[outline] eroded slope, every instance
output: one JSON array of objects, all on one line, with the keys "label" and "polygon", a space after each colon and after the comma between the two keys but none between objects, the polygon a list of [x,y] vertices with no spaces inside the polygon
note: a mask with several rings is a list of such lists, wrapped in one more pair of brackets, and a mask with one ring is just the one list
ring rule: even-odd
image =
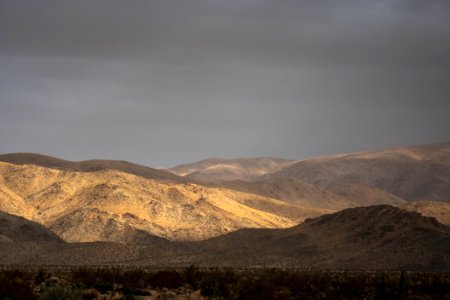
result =
[{"label": "eroded slope", "polygon": [[314,216],[327,211],[307,209],[270,198],[218,188],[209,188],[194,184],[183,184],[153,180],[113,170],[103,170],[92,172],[74,172],[32,165],[16,165],[0,162],[0,209],[40,223],[50,228],[59,235],[72,242],[91,241],[127,241],[129,233],[133,236],[142,232],[174,240],[195,240],[208,238],[246,227],[286,227],[297,223],[309,216]]}]

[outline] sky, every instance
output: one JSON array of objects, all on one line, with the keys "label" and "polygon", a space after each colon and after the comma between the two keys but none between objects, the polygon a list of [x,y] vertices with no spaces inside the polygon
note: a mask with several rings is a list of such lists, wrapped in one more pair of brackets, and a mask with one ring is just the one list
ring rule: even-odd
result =
[{"label": "sky", "polygon": [[35,152],[72,160],[100,158],[125,160],[151,166],[167,167],[212,157],[280,157],[296,159],[337,153],[381,149],[390,147],[450,141],[450,0],[325,0],[321,1],[283,0],[126,0],[82,0],[72,1],[0,0],[0,153],[19,152]]}]

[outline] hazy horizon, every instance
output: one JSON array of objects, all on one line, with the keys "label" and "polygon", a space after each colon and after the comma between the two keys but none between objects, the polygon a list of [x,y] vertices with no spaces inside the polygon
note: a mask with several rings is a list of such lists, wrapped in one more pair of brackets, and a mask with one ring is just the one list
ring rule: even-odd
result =
[{"label": "hazy horizon", "polygon": [[34,152],[76,161],[90,159],[119,159],[155,167],[168,167],[209,158],[272,157],[299,159],[317,156],[450,141],[450,103],[450,3],[442,0],[345,1],[217,1],[213,0],[177,1],[38,1],[6,1],[0,4],[0,153]]}]

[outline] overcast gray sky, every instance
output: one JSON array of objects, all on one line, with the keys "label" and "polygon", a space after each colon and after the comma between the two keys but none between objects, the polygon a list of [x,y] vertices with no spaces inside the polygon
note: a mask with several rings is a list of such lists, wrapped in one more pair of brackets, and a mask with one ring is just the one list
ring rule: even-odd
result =
[{"label": "overcast gray sky", "polygon": [[450,141],[450,0],[327,0],[323,1],[279,0],[162,0],[92,1],[0,0],[0,152],[36,152],[73,160],[96,158],[122,159],[152,166],[167,166],[213,157],[273,156],[299,159],[311,156],[415,144]]}]

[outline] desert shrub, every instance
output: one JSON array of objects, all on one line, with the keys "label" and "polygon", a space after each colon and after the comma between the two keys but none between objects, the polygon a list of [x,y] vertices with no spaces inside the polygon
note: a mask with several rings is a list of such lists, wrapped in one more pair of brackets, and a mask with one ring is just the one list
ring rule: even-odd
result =
[{"label": "desert shrub", "polygon": [[78,287],[83,288],[94,288],[98,290],[103,293],[105,293],[108,291],[114,290],[116,284],[123,282],[123,277],[122,273],[119,269],[115,268],[110,269],[102,268],[94,269],[82,268],[72,271],[72,280]]},{"label": "desert shrub", "polygon": [[36,296],[33,291],[33,281],[31,275],[17,270],[11,271],[2,271],[0,274],[0,299],[6,299],[29,300],[36,299]]},{"label": "desert shrub", "polygon": [[77,285],[83,287],[87,287],[92,286],[96,284],[96,277],[95,273],[96,272],[91,269],[85,268],[80,268],[76,270],[72,270],[72,281]]},{"label": "desert shrub", "polygon": [[223,271],[216,269],[210,271],[203,274],[202,278],[199,284],[200,289],[203,296],[212,296],[227,299],[231,297],[233,289],[237,282],[237,278],[235,274],[231,270]]},{"label": "desert shrub", "polygon": [[240,279],[234,288],[232,293],[234,299],[247,299],[251,300],[262,299],[272,299],[273,295],[272,290],[273,292],[273,287],[271,283],[264,282],[261,278],[244,277]]},{"label": "desert shrub", "polygon": [[198,289],[200,285],[200,283],[202,279],[202,273],[196,266],[192,265],[186,269],[184,273],[184,279],[185,283],[189,285],[194,289]]},{"label": "desert shrub", "polygon": [[80,292],[78,290],[68,289],[59,286],[55,286],[47,289],[45,291],[39,299],[42,300],[59,300],[63,299],[68,300],[77,300],[81,298]]},{"label": "desert shrub", "polygon": [[123,274],[122,281],[121,280],[122,285],[128,289],[134,289],[145,288],[148,284],[148,275],[145,271],[137,269],[138,270],[131,270],[127,271]]},{"label": "desert shrub", "polygon": [[37,275],[35,275],[35,284],[38,285],[45,281],[47,277],[47,275],[45,271],[46,270],[40,269],[39,270]]},{"label": "desert shrub", "polygon": [[[72,285],[81,288],[95,288],[103,293],[107,290],[119,289],[125,295],[139,295],[147,287],[174,289],[185,286],[201,290],[201,295],[217,299],[359,299],[364,298],[369,300],[380,299],[450,299],[450,274],[444,273],[397,272],[313,271],[300,271],[273,269],[249,270],[217,269],[199,269],[192,266],[182,271],[168,270],[156,272],[149,272],[138,269],[123,271],[111,269],[80,269],[72,273]],[[14,284],[28,284],[26,280],[13,280]],[[8,278],[9,282],[22,274],[15,277],[10,274]]]},{"label": "desert shrub", "polygon": [[[319,287],[325,295],[329,295],[338,298],[355,299],[359,299],[363,295],[367,296],[369,292],[366,288],[368,285],[365,276],[360,276],[360,274],[356,274],[348,272],[343,273],[333,277],[331,274],[327,274],[324,278],[319,277]],[[315,275],[320,277],[320,274]]]},{"label": "desert shrub", "polygon": [[185,282],[183,276],[178,272],[173,270],[169,270],[167,271],[161,271],[151,274],[149,274],[148,279],[148,281],[152,287],[174,289],[182,286]]},{"label": "desert shrub", "polygon": [[408,293],[417,296],[422,296],[424,300],[426,296],[433,297],[433,299],[450,299],[450,274],[447,274],[447,276],[438,273],[434,274],[418,273],[420,274],[413,275],[408,286]]},{"label": "desert shrub", "polygon": [[80,294],[82,300],[93,300],[102,299],[100,293],[100,292],[93,288],[89,288],[81,291]]}]

